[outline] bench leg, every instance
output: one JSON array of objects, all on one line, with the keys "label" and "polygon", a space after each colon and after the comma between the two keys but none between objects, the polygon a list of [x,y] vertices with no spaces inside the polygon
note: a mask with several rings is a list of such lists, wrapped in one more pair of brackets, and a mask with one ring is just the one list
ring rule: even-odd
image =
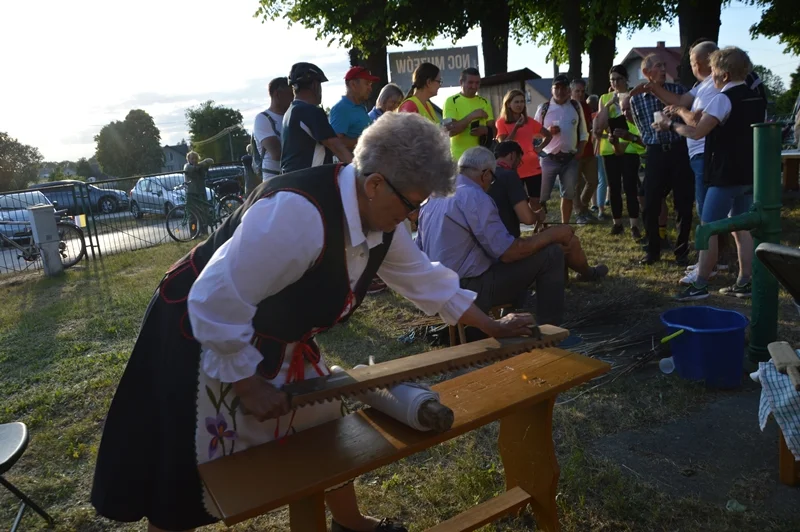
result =
[{"label": "bench leg", "polygon": [[506,490],[519,486],[532,496],[531,504],[538,526],[547,532],[559,532],[560,526],[555,498],[560,469],[557,462],[552,435],[552,415],[555,398],[530,407],[521,409],[501,419],[499,438],[499,450],[505,471]]},{"label": "bench leg", "polygon": [[793,486],[800,484],[800,461],[796,461],[793,454],[789,449],[782,432],[779,428],[779,478],[781,483],[786,485]]},{"label": "bench leg", "polygon": [[289,505],[290,521],[290,528],[291,532],[327,532],[327,524],[325,512],[324,493],[320,492]]}]

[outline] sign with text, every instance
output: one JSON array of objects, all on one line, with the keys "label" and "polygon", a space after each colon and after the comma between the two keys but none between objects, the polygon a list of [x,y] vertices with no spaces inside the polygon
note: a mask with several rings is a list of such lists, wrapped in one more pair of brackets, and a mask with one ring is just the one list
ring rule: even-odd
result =
[{"label": "sign with text", "polygon": [[454,87],[459,86],[460,74],[465,68],[479,68],[477,46],[462,47],[432,50],[388,53],[390,67],[391,81],[397,84],[406,92],[411,88],[413,71],[422,63],[431,63],[437,66],[441,71],[442,87]]}]

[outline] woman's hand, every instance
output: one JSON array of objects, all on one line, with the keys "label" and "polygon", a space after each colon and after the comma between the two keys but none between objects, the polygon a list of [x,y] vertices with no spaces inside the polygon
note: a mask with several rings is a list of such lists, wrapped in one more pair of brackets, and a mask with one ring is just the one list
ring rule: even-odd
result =
[{"label": "woman's hand", "polygon": [[526,116],[521,114],[519,118],[515,123],[515,127],[519,128],[524,126],[527,120]]},{"label": "woman's hand", "polygon": [[679,117],[683,111],[686,111],[686,108],[676,105],[668,105],[663,110],[663,114],[673,119]]},{"label": "woman's hand", "polygon": [[240,399],[243,413],[254,416],[260,422],[279,417],[291,411],[288,397],[285,393],[276,388],[265,379],[258,375],[254,375],[245,379],[233,383],[233,390]]},{"label": "woman's hand", "polygon": [[627,140],[629,136],[629,131],[621,128],[615,128],[613,134],[614,137],[621,139]]},{"label": "woman's hand", "polygon": [[528,313],[510,313],[503,317],[494,321],[494,330],[492,336],[498,338],[520,336],[530,336],[532,333],[531,327],[536,325],[532,315]]}]

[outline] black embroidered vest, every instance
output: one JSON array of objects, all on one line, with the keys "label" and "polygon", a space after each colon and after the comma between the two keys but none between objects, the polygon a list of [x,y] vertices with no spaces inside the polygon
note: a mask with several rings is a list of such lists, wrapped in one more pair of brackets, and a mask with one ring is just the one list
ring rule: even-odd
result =
[{"label": "black embroidered vest", "polygon": [[[347,224],[338,183],[339,166],[325,165],[279,176],[257,186],[242,206],[236,211],[204,242],[200,244],[171,268],[160,288],[161,298],[168,303],[185,305],[191,286],[217,249],[229,239],[240,224],[244,214],[253,204],[278,192],[292,192],[303,196],[316,206],[322,217],[325,234],[323,250],[314,265],[296,282],[260,302],[253,320],[255,332],[252,342],[265,359],[258,365],[258,373],[270,380],[277,375],[283,362],[286,343],[303,342],[312,347],[303,354],[308,362],[319,362],[319,352],[312,335],[347,319],[360,304],[390,245],[394,233],[384,233],[383,243],[370,250],[367,267],[351,292],[345,253]],[[187,310],[181,324],[183,335],[191,336]],[[342,316],[349,303],[349,312]],[[277,255],[285,250],[275,249]]]}]

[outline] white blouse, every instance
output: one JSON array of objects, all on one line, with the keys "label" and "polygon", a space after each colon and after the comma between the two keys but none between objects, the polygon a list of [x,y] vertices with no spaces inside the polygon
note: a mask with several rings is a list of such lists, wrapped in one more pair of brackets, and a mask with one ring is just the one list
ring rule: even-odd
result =
[{"label": "white blouse", "polygon": [[[316,207],[301,195],[289,192],[279,192],[254,204],[246,211],[232,237],[216,251],[191,288],[188,300],[189,315],[194,336],[202,346],[201,367],[208,376],[226,382],[234,382],[253,375],[263,355],[250,343],[254,332],[252,322],[258,303],[300,279],[314,263],[323,249],[324,235],[322,218]],[[439,263],[433,263],[414,243],[407,229],[401,224],[397,228],[378,275],[391,288],[411,301],[427,315],[439,314],[447,324],[455,324],[472,303],[477,294],[460,288],[458,275]],[[352,290],[366,268],[370,249],[382,243],[383,233],[371,231],[365,235],[359,215],[354,170],[351,165],[340,170],[339,183],[347,226],[345,238],[347,267]]]}]

